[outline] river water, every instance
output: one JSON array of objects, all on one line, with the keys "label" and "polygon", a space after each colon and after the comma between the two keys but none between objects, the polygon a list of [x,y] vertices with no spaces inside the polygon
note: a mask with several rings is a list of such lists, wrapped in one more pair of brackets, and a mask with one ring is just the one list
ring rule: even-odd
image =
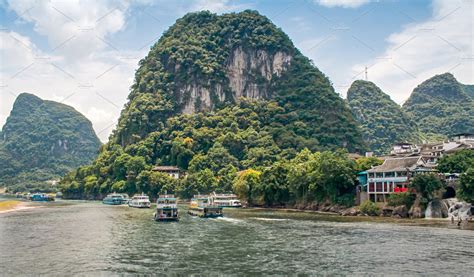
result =
[{"label": "river water", "polygon": [[201,219],[186,215],[186,206],[180,207],[181,221],[177,223],[159,223],[152,220],[153,209],[135,209],[124,206],[107,206],[98,202],[58,201],[54,203],[38,204],[38,208],[0,214],[0,275],[24,275],[28,274],[67,275],[168,274],[178,275],[187,274],[224,274],[247,275],[274,274],[284,275],[301,273],[305,274],[376,275],[386,274],[433,275],[471,275],[474,271],[474,231],[460,229],[448,221],[408,220],[391,221],[369,218],[350,218],[309,213],[253,209],[224,209],[225,217],[220,219]]}]

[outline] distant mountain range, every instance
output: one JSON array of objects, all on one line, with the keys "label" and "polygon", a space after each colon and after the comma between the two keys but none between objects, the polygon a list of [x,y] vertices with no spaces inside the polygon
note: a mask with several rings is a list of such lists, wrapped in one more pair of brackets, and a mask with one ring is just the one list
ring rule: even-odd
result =
[{"label": "distant mountain range", "polygon": [[409,115],[396,103],[378,87],[373,82],[358,80],[352,84],[347,93],[347,101],[355,117],[360,124],[362,129],[363,136],[369,147],[373,151],[377,154],[381,154],[386,153],[395,142],[400,142],[405,141],[416,142],[420,141],[418,127],[413,118]]},{"label": "distant mountain range", "polygon": [[32,94],[22,93],[17,98],[10,114],[0,133],[0,185],[21,189],[30,187],[41,188],[41,184],[45,185],[46,180],[57,179],[73,169],[91,162],[96,156],[101,144],[94,131],[91,122],[81,114],[71,107],[57,102],[43,100]]},{"label": "distant mountain range", "polygon": [[371,150],[378,154],[386,154],[390,149],[390,145],[396,142],[405,142],[418,143],[422,141],[438,140],[462,132],[474,133],[474,85],[465,85],[458,82],[452,74],[447,73],[437,75],[425,81],[414,89],[410,97],[401,107],[391,100],[389,96],[383,92],[373,83],[359,80],[354,82],[348,91],[347,98],[348,103],[354,115],[360,124],[363,131],[364,138],[368,143]]}]

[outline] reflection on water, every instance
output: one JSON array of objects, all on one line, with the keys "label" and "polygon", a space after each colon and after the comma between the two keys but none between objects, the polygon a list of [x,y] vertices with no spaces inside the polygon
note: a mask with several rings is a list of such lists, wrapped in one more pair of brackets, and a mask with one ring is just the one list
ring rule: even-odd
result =
[{"label": "reflection on water", "polygon": [[279,211],[224,209],[226,217],[219,219],[201,219],[188,216],[185,212],[185,207],[181,207],[181,222],[159,223],[152,220],[153,209],[134,209],[123,206],[108,206],[95,202],[80,202],[64,201],[46,205],[41,208],[0,215],[0,275],[37,274],[54,274],[111,275],[119,273],[167,273],[188,274],[192,273],[255,274],[284,274],[305,273],[348,274],[352,273],[389,274],[455,274],[468,275],[474,271],[473,257],[474,231],[451,228],[433,228],[418,225],[448,226],[449,222],[410,221],[386,222],[372,222],[372,219],[348,218]]}]

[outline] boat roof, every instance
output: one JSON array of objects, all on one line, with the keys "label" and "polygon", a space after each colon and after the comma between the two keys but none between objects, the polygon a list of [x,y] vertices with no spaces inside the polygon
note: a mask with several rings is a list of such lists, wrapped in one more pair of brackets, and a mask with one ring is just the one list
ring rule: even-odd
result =
[{"label": "boat roof", "polygon": [[161,194],[160,193],[159,198],[174,198],[176,197],[172,194]]},{"label": "boat roof", "polygon": [[176,198],[174,197],[158,197],[158,200],[176,200]]}]

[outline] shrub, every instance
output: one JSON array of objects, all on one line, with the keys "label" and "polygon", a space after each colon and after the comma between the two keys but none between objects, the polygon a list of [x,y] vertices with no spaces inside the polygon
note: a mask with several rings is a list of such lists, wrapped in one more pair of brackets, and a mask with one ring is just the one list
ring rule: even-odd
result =
[{"label": "shrub", "polygon": [[406,209],[410,209],[414,202],[415,198],[416,197],[412,194],[407,192],[402,192],[404,193],[394,193],[389,196],[388,200],[388,204],[391,206],[399,206],[404,205],[408,208]]},{"label": "shrub", "polygon": [[336,198],[336,203],[344,206],[349,207],[353,206],[355,202],[354,195],[353,193],[349,193],[345,194]]},{"label": "shrub", "polygon": [[366,200],[360,205],[360,209],[362,213],[372,216],[376,216],[380,214],[380,209],[375,203],[370,201],[371,200]]},{"label": "shrub", "polygon": [[459,198],[469,203],[474,204],[474,168],[473,168],[466,170],[466,173],[462,174],[460,180],[458,191],[457,193]]}]

